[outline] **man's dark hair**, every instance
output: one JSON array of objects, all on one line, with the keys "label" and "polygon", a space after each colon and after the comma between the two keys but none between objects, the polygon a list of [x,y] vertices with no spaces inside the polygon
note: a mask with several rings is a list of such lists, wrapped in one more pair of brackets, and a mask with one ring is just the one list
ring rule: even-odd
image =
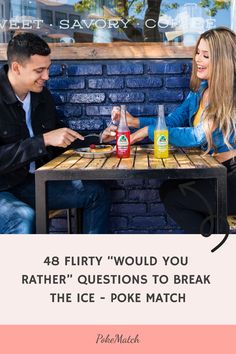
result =
[{"label": "man's dark hair", "polygon": [[30,59],[31,56],[36,55],[47,56],[49,55],[51,51],[47,43],[42,39],[38,36],[32,33],[21,33],[15,36],[9,41],[7,49],[7,57],[9,66],[11,65],[13,61],[16,61],[22,64],[24,61]]}]

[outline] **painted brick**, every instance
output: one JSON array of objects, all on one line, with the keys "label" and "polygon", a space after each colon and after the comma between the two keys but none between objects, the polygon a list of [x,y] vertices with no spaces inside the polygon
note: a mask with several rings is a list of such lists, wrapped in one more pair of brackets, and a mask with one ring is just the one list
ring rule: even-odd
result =
[{"label": "painted brick", "polygon": [[132,219],[132,226],[135,227],[139,227],[146,228],[144,227],[150,228],[154,228],[159,227],[165,224],[165,218],[161,216],[156,217],[142,216],[134,216]]},{"label": "painted brick", "polygon": [[141,214],[146,213],[146,204],[141,203],[137,204],[133,203],[116,203],[118,204],[113,204],[111,210],[111,214],[116,213],[120,215],[129,214]]},{"label": "painted brick", "polygon": [[150,204],[150,206],[149,213],[154,214],[166,214],[165,208],[163,204],[161,203],[154,203]]},{"label": "painted brick", "polygon": [[65,121],[67,126],[72,129],[75,130],[80,131],[84,130],[89,131],[89,130],[94,131],[101,131],[103,128],[103,121],[100,119],[84,119],[74,120],[70,119]]},{"label": "painted brick", "polygon": [[124,88],[124,82],[123,78],[104,78],[102,79],[89,79],[88,82],[88,87],[92,89],[119,89]]},{"label": "painted brick", "polygon": [[184,67],[184,72],[188,74],[191,74],[192,70],[192,61],[185,61],[183,65]]},{"label": "painted brick", "polygon": [[68,102],[73,103],[100,103],[105,101],[105,94],[103,93],[86,93],[82,94],[74,93],[70,93],[72,94],[68,94],[67,98]]},{"label": "painted brick", "polygon": [[48,84],[48,88],[53,90],[68,89],[66,90],[73,89],[81,89],[85,88],[85,81],[84,79],[72,78],[68,78],[62,77],[64,78],[51,79]]},{"label": "painted brick", "polygon": [[157,110],[156,109],[156,104],[140,104],[132,105],[134,104],[129,104],[127,107],[127,109],[131,114],[136,116],[138,117],[147,116],[151,116],[156,115]]},{"label": "painted brick", "polygon": [[123,217],[122,217],[116,216],[118,217],[110,217],[110,228],[111,230],[118,229],[127,228],[128,223],[127,218]]},{"label": "painted brick", "polygon": [[[112,124],[111,118],[110,117],[106,119],[103,119],[104,126],[104,130],[105,129]],[[114,144],[115,146],[116,142],[115,139],[117,138],[114,136],[113,140],[114,138],[114,140],[110,141],[109,143],[113,145]]]},{"label": "painted brick", "polygon": [[159,90],[157,91],[151,91],[149,94],[148,98],[150,102],[177,102],[182,101],[184,97],[183,92],[184,91],[178,90]]},{"label": "painted brick", "polygon": [[111,102],[115,103],[132,102],[144,102],[144,94],[140,92],[125,92],[123,93],[110,93],[109,96],[108,96],[111,101]]},{"label": "painted brick", "polygon": [[[127,104],[126,107],[128,111],[129,112],[133,115],[138,116],[145,116],[156,115],[157,110],[156,108],[156,104],[144,104],[140,103],[142,104],[137,104],[135,105],[131,104]],[[100,116],[109,116],[110,119],[112,109],[114,105],[112,104],[113,105],[102,106],[104,105],[88,106],[86,108],[86,113],[88,116],[93,115]],[[169,105],[165,107],[169,107]],[[176,107],[178,106],[177,104]]]},{"label": "painted brick", "polygon": [[155,232],[152,233],[156,234],[176,234],[180,233],[179,231],[174,229],[170,229],[166,227],[166,228],[155,229]]},{"label": "painted brick", "polygon": [[[139,117],[149,117],[156,118],[157,116],[158,109],[157,104],[163,102],[163,100],[160,100],[159,102],[147,104],[140,104],[132,105],[132,104],[127,106],[127,110],[133,115]],[[169,104],[164,106],[165,114],[166,115],[167,115],[176,109],[179,105],[180,104],[175,104],[167,103]]]},{"label": "painted brick", "polygon": [[168,77],[170,78],[166,78],[166,85],[165,83],[166,88],[184,88],[189,87],[190,79],[189,77]]},{"label": "painted brick", "polygon": [[126,196],[126,191],[123,189],[119,189],[117,190],[113,190],[112,193],[112,201],[115,202],[123,202],[125,200]]},{"label": "painted brick", "polygon": [[160,201],[159,193],[158,190],[140,190],[134,189],[136,190],[130,190],[129,192],[128,199],[131,201],[143,202],[148,201]]},{"label": "painted brick", "polygon": [[61,233],[67,233],[67,225],[66,218],[55,218],[51,220],[50,225],[50,231],[52,232],[56,232],[54,231]]},{"label": "painted brick", "polygon": [[144,180],[139,178],[131,178],[133,179],[128,179],[123,181],[123,185],[126,187],[132,186],[139,187],[143,187],[144,185]]},{"label": "painted brick", "polygon": [[155,60],[157,61],[152,61],[147,64],[147,73],[150,74],[182,74],[189,70],[188,69],[186,65],[186,61],[179,61],[175,60],[171,61],[163,60]]},{"label": "painted brick", "polygon": [[50,66],[49,75],[52,76],[58,76],[62,75],[63,71],[62,65],[60,64],[53,64]]},{"label": "painted brick", "polygon": [[134,75],[143,74],[143,64],[139,63],[131,63],[127,61],[126,62],[122,61],[124,62],[113,64],[107,64],[107,74],[110,75],[130,75],[130,74]]},{"label": "painted brick", "polygon": [[112,107],[112,105],[110,106],[87,106],[86,109],[86,114],[89,116],[109,116],[110,118],[113,105]]},{"label": "painted brick", "polygon": [[86,115],[89,116],[96,116],[101,115],[100,110],[101,109],[100,106],[87,106],[86,109]]},{"label": "painted brick", "polygon": [[60,115],[60,117],[66,118],[77,117],[81,116],[82,112],[82,110],[81,106],[75,105],[65,105],[62,107],[61,105],[57,110],[57,111]]},{"label": "painted brick", "polygon": [[147,187],[158,188],[159,188],[163,181],[164,180],[158,179],[147,179],[145,180],[145,184]]},{"label": "painted brick", "polygon": [[65,103],[67,100],[67,93],[60,93],[52,92],[52,94],[55,105],[59,105]]},{"label": "painted brick", "polygon": [[117,180],[116,183],[116,188],[120,187],[121,188],[125,187],[124,186],[124,184],[125,180]]},{"label": "painted brick", "polygon": [[71,76],[80,76],[93,75],[102,75],[102,66],[101,64],[89,63],[87,64],[74,64],[68,65],[68,75]]},{"label": "painted brick", "polygon": [[126,86],[130,88],[150,88],[161,87],[162,85],[162,79],[161,79],[157,77],[137,77],[133,78],[126,78]]},{"label": "painted brick", "polygon": [[127,228],[126,230],[121,230],[113,232],[116,234],[148,234],[153,233],[146,229],[147,230],[140,230],[140,228],[138,229],[131,229]]}]

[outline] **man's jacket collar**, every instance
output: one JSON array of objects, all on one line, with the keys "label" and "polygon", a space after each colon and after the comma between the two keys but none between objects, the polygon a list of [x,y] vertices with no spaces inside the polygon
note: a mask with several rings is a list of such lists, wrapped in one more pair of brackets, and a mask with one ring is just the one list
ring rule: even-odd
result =
[{"label": "man's jacket collar", "polygon": [[18,101],[13,89],[10,83],[7,75],[8,71],[8,66],[7,64],[3,66],[0,71],[0,89],[2,93],[2,96],[4,100],[7,104],[13,104],[17,102]]}]

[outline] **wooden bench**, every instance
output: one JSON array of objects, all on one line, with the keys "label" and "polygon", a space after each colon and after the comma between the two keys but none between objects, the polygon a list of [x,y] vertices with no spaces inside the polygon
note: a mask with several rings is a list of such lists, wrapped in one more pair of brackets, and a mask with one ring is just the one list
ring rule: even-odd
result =
[{"label": "wooden bench", "polygon": [[231,231],[236,233],[236,215],[231,215],[227,217],[227,220],[229,224],[230,230]]}]

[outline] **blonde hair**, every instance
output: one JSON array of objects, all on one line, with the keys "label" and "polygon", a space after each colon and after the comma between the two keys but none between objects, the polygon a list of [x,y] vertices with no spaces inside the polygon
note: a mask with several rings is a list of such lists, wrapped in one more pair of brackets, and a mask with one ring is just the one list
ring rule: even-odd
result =
[{"label": "blonde hair", "polygon": [[[209,99],[209,104],[205,111],[204,120],[204,128],[208,145],[207,154],[212,148],[216,149],[213,143],[212,134],[215,129],[218,128],[222,131],[224,142],[229,149],[233,149],[229,141],[231,134],[234,134],[236,142],[236,36],[234,32],[227,28],[219,27],[202,33],[196,45],[194,53],[194,59],[197,52],[200,40],[204,39],[207,43],[209,47],[210,68],[210,79],[208,80],[209,90],[208,101]],[[191,90],[198,91],[201,81],[197,76],[197,66],[195,60],[193,60],[193,67],[190,85]]]}]

